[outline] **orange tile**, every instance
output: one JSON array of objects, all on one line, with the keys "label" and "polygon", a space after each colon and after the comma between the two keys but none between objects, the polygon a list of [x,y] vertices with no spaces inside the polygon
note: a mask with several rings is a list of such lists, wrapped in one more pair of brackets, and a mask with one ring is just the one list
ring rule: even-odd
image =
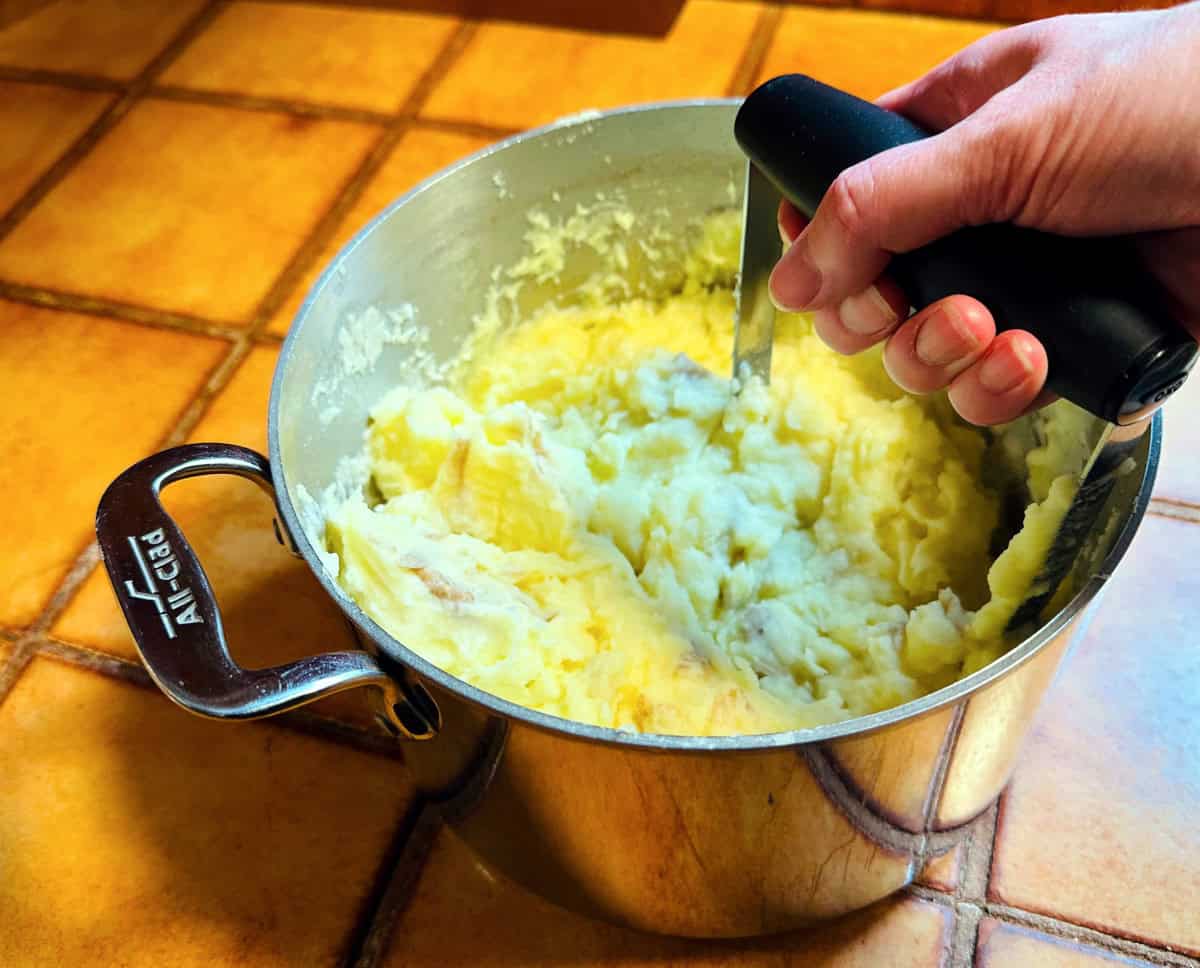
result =
[{"label": "orange tile", "polygon": [[35,660],[0,708],[0,866],[5,872],[0,884],[0,964],[34,967],[96,963],[140,966],[337,964],[412,794],[400,764],[267,725],[215,723],[184,714],[155,693],[43,658]]},{"label": "orange tile", "polygon": [[388,112],[399,109],[460,22],[449,17],[291,4],[243,2],[231,4],[163,74],[162,83],[206,90],[294,99]]},{"label": "orange tile", "polygon": [[374,127],[342,122],[306,120],[268,113],[150,100],[137,105],[0,245],[0,278],[230,321],[247,321],[274,279],[329,205],[379,134]]},{"label": "orange tile", "polygon": [[665,38],[654,40],[491,22],[481,27],[444,80],[437,86],[421,112],[426,116],[517,128],[544,123],[587,108],[603,109],[631,103],[726,94],[761,9],[756,3],[690,0]]},{"label": "orange tile", "polygon": [[893,88],[918,77],[976,39],[1000,27],[996,24],[910,15],[849,10],[788,7],[760,71],[759,82],[783,73],[802,73],[865,98],[875,98]]},{"label": "orange tile", "polygon": [[664,938],[637,933],[568,913],[537,898],[480,866],[466,847],[453,834],[443,831],[423,872],[415,894],[396,927],[385,968],[447,965],[498,966],[569,964],[576,968],[602,965],[608,968],[695,966],[744,966],[774,964],[828,968],[933,968],[939,964],[947,937],[947,915],[940,907],[909,899],[882,903],[863,913],[821,926],[811,932],[738,942],[706,942]]},{"label": "orange tile", "polygon": [[0,532],[5,550],[0,555],[0,624],[21,625],[33,621],[71,564],[93,536],[92,521],[99,494],[116,474],[151,450],[174,423],[227,348],[219,341],[111,321],[0,302],[0,447],[4,455],[4,473],[0,487]]},{"label": "orange tile", "polygon": [[0,213],[6,211],[63,153],[114,99],[115,95],[57,88],[45,85],[0,81]]},{"label": "orange tile", "polygon": [[1196,917],[1196,900],[1200,895],[1200,843],[1195,828],[1200,806],[1200,747],[1195,726],[1200,719],[1196,630],[1200,597],[1200,526],[1153,516],[1146,518],[1125,562],[1120,566],[1092,624],[1046,698],[1040,719],[1001,808],[990,894],[1005,903],[1195,954],[1200,953],[1200,922]]},{"label": "orange tile", "polygon": [[1159,497],[1200,506],[1200,418],[1200,370],[1187,381],[1182,389],[1163,408],[1164,435],[1162,455],[1154,495]]},{"label": "orange tile", "polygon": [[472,135],[417,129],[406,133],[341,224],[339,228],[284,304],[277,312],[268,328],[270,332],[281,334],[286,332],[308,292],[319,276],[344,245],[380,211],[421,180],[489,143],[489,139]]},{"label": "orange tile", "polygon": [[37,12],[0,31],[0,65],[86,73],[119,79],[133,78],[160,52],[202,6],[205,0],[178,0],[169,4],[156,0],[58,0],[45,5]]},{"label": "orange tile", "polygon": [[953,892],[957,889],[963,852],[964,847],[960,846],[929,861],[917,877],[917,883],[949,893]]},{"label": "orange tile", "polygon": [[1025,928],[986,919],[980,924],[975,963],[976,968],[1116,968],[1120,966],[1150,966],[1151,962],[1126,957],[1050,936]]},{"label": "orange tile", "polygon": [[[164,493],[164,504],[183,528],[205,568],[221,606],[225,629],[234,658],[247,667],[264,667],[323,652],[357,647],[344,619],[303,561],[291,557],[275,540],[272,524],[273,506],[255,485],[234,477],[214,477],[181,482]],[[277,351],[266,347],[254,349],[191,435],[191,440],[233,442],[265,452],[267,402]],[[57,637],[136,661],[138,655],[104,569],[97,567],[51,631]],[[374,725],[374,706],[366,690],[339,694],[309,708],[362,725]]]}]

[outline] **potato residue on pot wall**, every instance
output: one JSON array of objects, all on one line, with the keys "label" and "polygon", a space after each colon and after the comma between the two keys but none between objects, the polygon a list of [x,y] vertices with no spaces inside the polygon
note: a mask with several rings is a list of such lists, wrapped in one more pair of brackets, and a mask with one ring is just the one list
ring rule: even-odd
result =
[{"label": "potato residue on pot wall", "polygon": [[588,723],[649,732],[704,735],[768,732],[835,722],[906,702],[980,668],[1003,652],[1001,632],[1034,575],[1072,494],[1072,467],[1063,466],[1073,433],[1069,412],[1060,416],[1060,439],[1028,455],[1035,499],[1020,533],[995,563],[988,552],[1000,515],[1000,498],[983,484],[984,436],[956,422],[943,397],[913,398],[897,390],[884,374],[877,351],[846,359],[823,347],[804,316],[780,317],[770,389],[754,381],[735,394],[728,372],[734,309],[730,280],[738,258],[736,215],[710,218],[680,290],[664,298],[590,298],[544,312],[491,338],[486,352],[474,352],[451,387],[395,390],[375,407],[365,445],[379,502],[356,496],[329,511],[326,539],[340,560],[338,580],[365,610],[398,639],[456,677],[522,705]]}]

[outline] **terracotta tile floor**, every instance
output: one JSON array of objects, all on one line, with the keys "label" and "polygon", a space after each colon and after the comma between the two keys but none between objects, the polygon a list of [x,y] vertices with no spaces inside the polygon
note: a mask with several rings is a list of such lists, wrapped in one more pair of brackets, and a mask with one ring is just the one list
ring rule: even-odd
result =
[{"label": "terracotta tile floor", "polygon": [[[720,0],[691,0],[667,37],[647,39],[367,9],[334,3],[60,0],[0,34],[0,443],[6,456],[0,516],[0,965],[115,963],[130,965],[739,965],[1081,968],[1106,965],[1200,965],[1200,758],[1195,623],[1200,552],[1200,421],[1186,417],[1200,402],[1200,379],[1167,408],[1166,453],[1151,515],[1049,698],[1001,808],[977,823],[971,843],[931,863],[908,894],[818,931],[736,945],[657,939],[586,921],[552,907],[483,869],[413,798],[400,751],[373,733],[366,701],[352,692],[270,725],[216,725],[182,714],[149,685],[90,543],[95,499],[120,468],[169,443],[217,438],[263,448],[267,388],[281,338],[318,271],[366,220],[426,175],[514,130],[587,108],[663,98],[744,93],[756,77],[800,69],[870,96],[906,80],[991,28],[983,23]],[[205,561],[224,609],[233,654],[252,666],[350,645],[344,625],[307,570],[276,546],[267,501],[241,481],[179,484],[166,498]]]}]

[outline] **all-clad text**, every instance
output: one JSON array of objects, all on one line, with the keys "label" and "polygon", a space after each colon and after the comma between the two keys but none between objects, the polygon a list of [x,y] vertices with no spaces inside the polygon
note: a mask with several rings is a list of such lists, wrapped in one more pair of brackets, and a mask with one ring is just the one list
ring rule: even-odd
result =
[{"label": "all-clad text", "polygon": [[204,620],[198,609],[194,594],[189,586],[180,580],[181,565],[163,530],[159,528],[136,537],[127,537],[144,580],[146,588],[138,588],[133,581],[125,580],[125,588],[130,597],[153,602],[169,638],[176,638],[178,625],[202,624]]}]

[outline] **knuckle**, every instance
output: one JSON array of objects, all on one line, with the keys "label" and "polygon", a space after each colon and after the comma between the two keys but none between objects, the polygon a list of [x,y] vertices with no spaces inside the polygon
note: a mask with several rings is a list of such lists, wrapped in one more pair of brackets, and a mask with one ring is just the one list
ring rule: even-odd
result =
[{"label": "knuckle", "polygon": [[990,66],[984,53],[976,49],[968,48],[957,55],[943,66],[938,89],[945,103],[944,107],[952,117],[965,118],[977,110],[979,98],[978,92]]},{"label": "knuckle", "polygon": [[1033,176],[1037,167],[1033,159],[1035,148],[1031,141],[1032,132],[1022,116],[1005,113],[991,119],[985,124],[973,125],[960,156],[964,189],[959,196],[959,217],[963,223],[973,225],[1014,219],[1027,207]]},{"label": "knuckle", "polygon": [[859,241],[873,236],[873,225],[871,213],[877,208],[873,201],[877,191],[877,181],[873,158],[844,171],[833,183],[827,195],[830,213],[847,237]]},{"label": "knuckle", "polygon": [[1003,31],[1008,49],[1016,53],[1032,58],[1042,57],[1058,35],[1058,31],[1054,27],[1054,18],[1045,18],[1012,26]]}]

